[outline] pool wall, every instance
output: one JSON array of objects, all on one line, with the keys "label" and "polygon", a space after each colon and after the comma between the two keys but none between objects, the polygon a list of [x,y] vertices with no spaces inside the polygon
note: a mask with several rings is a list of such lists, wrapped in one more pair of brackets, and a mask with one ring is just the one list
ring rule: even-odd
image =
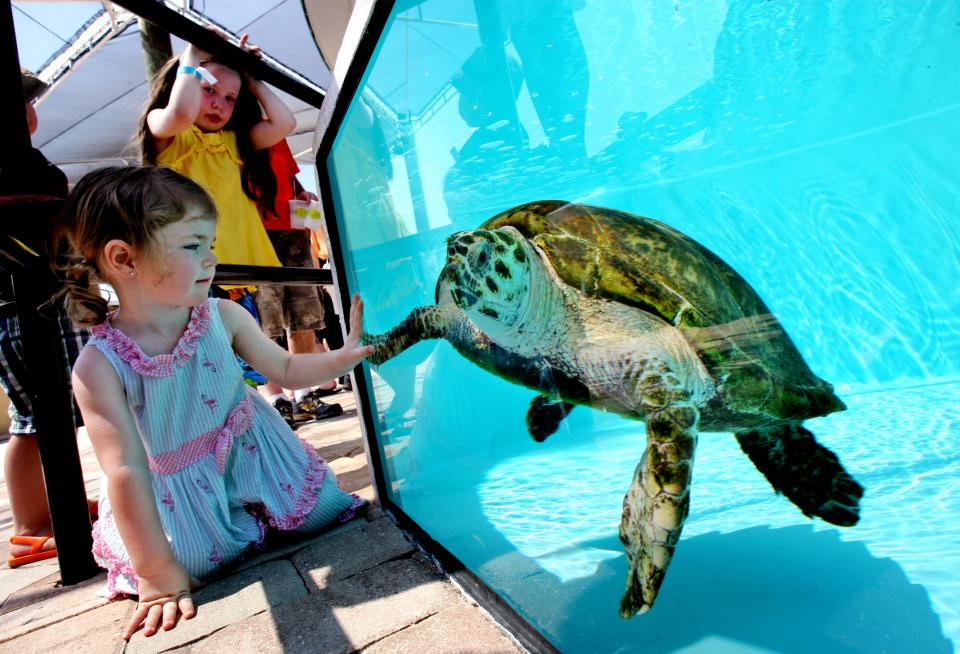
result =
[{"label": "pool wall", "polygon": [[867,489],[860,526],[842,530],[806,518],[767,485],[728,435],[702,434],[697,452],[691,513],[658,606],[630,622],[615,616],[626,567],[617,534],[621,497],[645,442],[641,424],[579,407],[546,444],[533,443],[523,423],[533,393],[473,366],[443,341],[423,342],[377,368],[365,364],[357,382],[381,501],[429,543],[494,607],[503,607],[528,647],[580,651],[953,651],[960,634],[960,561],[955,546],[960,520],[960,419],[960,197],[957,190],[960,84],[953,53],[960,51],[960,3],[803,4],[751,1],[631,4],[594,0],[513,3],[428,0],[378,4],[318,149],[318,170],[342,301],[359,291],[367,303],[366,330],[379,334],[398,324],[414,307],[431,305],[449,237],[523,201],[556,199],[614,208],[661,220],[708,247],[744,277],[770,307],[815,373],[832,383],[849,410],[807,423]]}]

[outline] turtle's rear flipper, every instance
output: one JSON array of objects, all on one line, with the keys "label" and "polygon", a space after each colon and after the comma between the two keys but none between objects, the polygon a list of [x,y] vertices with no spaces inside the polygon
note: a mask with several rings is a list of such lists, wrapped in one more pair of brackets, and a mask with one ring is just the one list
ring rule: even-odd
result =
[{"label": "turtle's rear flipper", "polygon": [[735,434],[741,448],[764,475],[777,493],[781,493],[798,506],[807,517],[816,516],[838,526],[853,526],[859,521],[859,501],[863,494],[863,488],[845,470],[836,455],[817,441],[811,432],[798,424],[789,424],[762,429],[739,432]]},{"label": "turtle's rear flipper", "polygon": [[575,406],[561,400],[554,400],[545,395],[538,395],[531,402],[526,418],[526,424],[531,437],[537,442],[542,442],[557,430],[561,422]]},{"label": "turtle's rear flipper", "polygon": [[620,606],[620,617],[627,618],[650,609],[655,601],[676,547],[689,507],[689,492],[693,455],[697,440],[698,410],[692,404],[668,406],[648,415],[646,422],[648,443],[623,503],[620,537],[627,553],[628,565],[626,588]]}]

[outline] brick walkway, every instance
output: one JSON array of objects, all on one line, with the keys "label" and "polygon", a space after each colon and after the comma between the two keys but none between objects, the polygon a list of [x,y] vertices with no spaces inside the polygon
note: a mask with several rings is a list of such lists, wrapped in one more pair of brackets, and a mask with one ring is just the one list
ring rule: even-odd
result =
[{"label": "brick walkway", "polygon": [[[105,573],[77,586],[58,588],[59,572],[55,558],[12,570],[0,564],[0,653],[63,652],[77,653],[120,652],[342,653],[363,652],[513,653],[522,651],[487,615],[459,590],[406,539],[390,518],[374,506],[367,516],[283,548],[272,550],[232,568],[194,594],[199,604],[198,617],[148,639],[137,633],[127,645],[117,635],[136,604],[131,600],[107,602],[93,593],[104,583]],[[370,500],[374,498],[352,392],[342,392],[329,398],[344,405],[344,416],[302,426],[299,432],[330,464],[344,488]],[[79,443],[89,497],[97,497],[99,470],[89,443],[82,432]],[[0,478],[0,538],[6,541],[12,531],[5,485]]]}]

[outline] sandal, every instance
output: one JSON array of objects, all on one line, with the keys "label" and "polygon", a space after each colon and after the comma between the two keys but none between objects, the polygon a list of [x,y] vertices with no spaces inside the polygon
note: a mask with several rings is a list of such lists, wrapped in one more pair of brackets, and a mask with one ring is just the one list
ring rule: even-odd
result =
[{"label": "sandal", "polygon": [[30,545],[31,547],[29,554],[8,558],[8,567],[15,568],[27,564],[56,557],[58,555],[56,547],[48,550],[43,550],[44,544],[53,537],[51,533],[44,536],[12,536],[9,541],[13,545]]}]

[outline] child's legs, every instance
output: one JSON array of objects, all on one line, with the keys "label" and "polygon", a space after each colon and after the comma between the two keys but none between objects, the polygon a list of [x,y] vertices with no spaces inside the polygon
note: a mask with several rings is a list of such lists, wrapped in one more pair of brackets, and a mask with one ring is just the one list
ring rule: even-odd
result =
[{"label": "child's legs", "polygon": [[[284,325],[288,331],[288,348],[291,353],[307,353],[314,352],[312,333],[324,327],[324,307],[319,298],[316,287],[296,285],[283,287],[279,312],[283,317]],[[308,232],[301,230],[268,233],[278,257],[285,267],[315,268],[310,252],[310,242]]]},{"label": "child's legs", "polygon": [[[4,476],[7,486],[13,522],[13,534],[23,536],[33,536],[43,534],[51,529],[51,524],[42,467],[32,413],[32,404],[26,387],[28,378],[23,357],[23,349],[17,316],[8,314],[0,317],[0,382],[10,401],[11,435],[4,457]],[[68,380],[72,366],[89,335],[87,331],[74,326],[61,308],[58,312],[60,343]],[[10,556],[17,556],[29,550],[27,545],[11,546]],[[82,422],[75,402],[73,408],[75,425],[80,426]],[[44,546],[44,550],[56,547],[51,539]]]},{"label": "child's legs", "polygon": [[31,399],[25,387],[27,378],[17,317],[9,315],[0,318],[0,382],[10,402],[9,413],[11,420],[10,432],[11,436],[4,455],[4,476],[7,486],[13,519],[14,535],[37,535],[50,529],[50,518],[46,501],[46,492],[33,421]]},{"label": "child's legs", "polygon": [[[314,332],[324,327],[324,309],[315,287],[295,285],[291,286],[262,286],[257,289],[257,304],[262,317],[261,326],[267,336],[275,339],[285,333],[287,337],[287,350],[293,354],[318,352]],[[293,231],[267,231],[278,257],[284,266],[315,268],[310,253],[310,243],[307,231],[297,230]]]},{"label": "child's legs", "polygon": [[36,433],[12,435],[5,452],[4,461],[4,478],[6,482],[13,519],[13,532],[17,535],[38,535],[52,528],[46,500],[46,491],[36,437]]},{"label": "child's legs", "polygon": [[[256,305],[260,318],[261,328],[265,335],[273,339],[281,336],[284,332],[284,323],[282,305],[283,287],[275,285],[260,285],[254,295]],[[271,396],[283,393],[283,389],[277,384],[268,379],[265,385],[267,391]]]}]

